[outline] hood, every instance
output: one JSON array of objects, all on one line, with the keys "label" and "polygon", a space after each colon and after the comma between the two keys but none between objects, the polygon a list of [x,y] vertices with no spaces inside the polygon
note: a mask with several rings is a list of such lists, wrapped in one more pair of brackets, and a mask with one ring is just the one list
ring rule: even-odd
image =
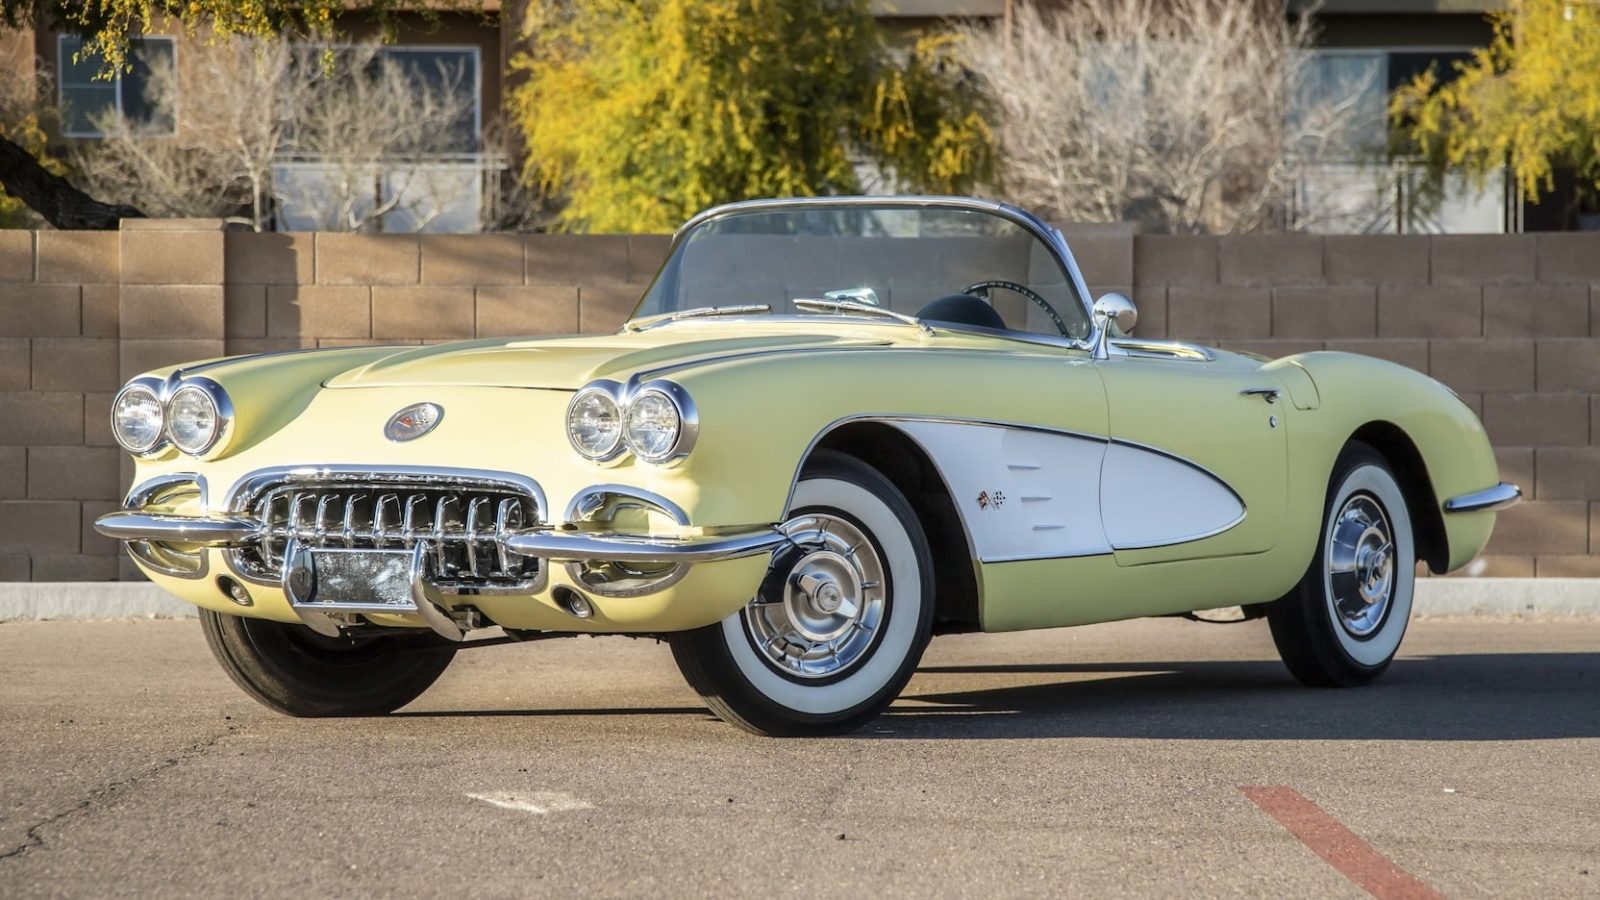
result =
[{"label": "hood", "polygon": [[888,342],[857,337],[819,334],[744,334],[684,341],[681,334],[662,334],[674,330],[665,328],[639,333],[523,340],[478,341],[403,350],[341,374],[325,382],[328,388],[414,386],[485,386],[573,390],[602,377],[624,382],[636,372],[755,352],[790,349],[830,349],[849,346],[879,346]]}]

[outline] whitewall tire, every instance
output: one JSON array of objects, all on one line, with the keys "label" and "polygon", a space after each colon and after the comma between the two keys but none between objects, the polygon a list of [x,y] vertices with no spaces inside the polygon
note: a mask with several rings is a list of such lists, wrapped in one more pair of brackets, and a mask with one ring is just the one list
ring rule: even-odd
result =
[{"label": "whitewall tire", "polygon": [[1397,652],[1409,622],[1415,585],[1416,550],[1412,526],[1402,489],[1383,458],[1368,445],[1352,442],[1339,457],[1330,483],[1317,552],[1301,582],[1289,594],[1268,606],[1267,615],[1274,641],[1286,666],[1297,679],[1312,686],[1353,686],[1371,681],[1385,670]]},{"label": "whitewall tire", "polygon": [[925,535],[908,502],[885,476],[856,459],[820,450],[805,467],[782,527],[793,543],[774,554],[772,567],[758,595],[740,611],[711,626],[668,636],[674,655],[685,678],[719,717],[753,732],[770,735],[836,734],[856,729],[886,708],[909,680],[930,636],[933,608],[932,564]]}]

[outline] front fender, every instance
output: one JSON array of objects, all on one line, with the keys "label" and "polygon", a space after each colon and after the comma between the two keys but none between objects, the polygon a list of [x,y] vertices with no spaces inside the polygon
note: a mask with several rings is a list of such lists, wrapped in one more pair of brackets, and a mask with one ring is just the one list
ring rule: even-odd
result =
[{"label": "front fender", "polygon": [[1464,566],[1486,546],[1496,518],[1493,511],[1445,514],[1441,505],[1450,498],[1498,485],[1499,469],[1487,436],[1476,415],[1444,385],[1414,370],[1386,361],[1340,352],[1313,352],[1289,358],[1310,373],[1320,397],[1319,409],[1296,415],[1290,436],[1291,508],[1320,511],[1314,522],[1301,516],[1292,531],[1308,564],[1317,540],[1329,477],[1340,450],[1363,428],[1384,424],[1395,426],[1410,441],[1421,461],[1435,516],[1442,518],[1446,545],[1444,572]]}]

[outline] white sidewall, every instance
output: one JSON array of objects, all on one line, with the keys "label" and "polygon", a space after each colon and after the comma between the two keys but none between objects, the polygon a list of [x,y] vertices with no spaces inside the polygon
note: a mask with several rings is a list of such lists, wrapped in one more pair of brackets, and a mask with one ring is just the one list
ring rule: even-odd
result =
[{"label": "white sidewall", "polygon": [[[1348,474],[1334,495],[1326,514],[1322,538],[1324,542],[1322,582],[1325,609],[1334,635],[1346,653],[1359,664],[1370,667],[1382,665],[1396,653],[1405,632],[1411,611],[1415,584],[1415,556],[1412,529],[1402,492],[1392,476],[1376,465],[1361,465]],[[1395,580],[1389,613],[1381,628],[1365,640],[1359,640],[1348,633],[1340,623],[1331,588],[1331,577],[1326,564],[1326,544],[1330,536],[1334,517],[1352,495],[1363,491],[1377,497],[1381,503],[1392,527],[1395,547]]]},{"label": "white sidewall", "polygon": [[829,507],[841,510],[856,518],[881,547],[892,591],[888,624],[867,662],[839,680],[824,684],[802,684],[783,677],[773,670],[752,645],[738,611],[721,622],[723,638],[742,675],[765,697],[796,712],[817,715],[837,714],[867,701],[891,682],[915,644],[923,599],[922,579],[913,542],[894,512],[873,493],[848,481],[829,478],[802,479],[794,493],[792,508]]}]

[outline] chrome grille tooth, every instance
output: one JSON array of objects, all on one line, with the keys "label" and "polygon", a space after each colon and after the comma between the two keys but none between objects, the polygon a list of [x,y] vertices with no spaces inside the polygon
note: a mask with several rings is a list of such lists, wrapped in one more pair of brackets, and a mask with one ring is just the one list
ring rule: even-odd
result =
[{"label": "chrome grille tooth", "polygon": [[471,576],[479,577],[478,550],[477,519],[480,510],[491,502],[489,497],[480,495],[472,498],[468,504],[464,527],[467,568]]},{"label": "chrome grille tooth", "polygon": [[445,514],[450,505],[459,502],[459,497],[454,494],[445,494],[440,497],[436,504],[435,509],[433,527],[433,536],[435,543],[436,560],[438,573],[443,574],[449,572],[446,566],[447,560],[445,541],[446,534],[445,527]]},{"label": "chrome grille tooth", "polygon": [[520,510],[520,501],[515,498],[506,498],[501,501],[497,509],[495,525],[495,532],[497,559],[501,571],[508,572],[514,569],[504,541],[511,527],[511,514]]},{"label": "chrome grille tooth", "polygon": [[418,507],[426,504],[427,500],[425,494],[418,493],[410,495],[407,499],[403,517],[402,532],[403,545],[405,549],[411,549],[415,546],[416,532],[415,512]]},{"label": "chrome grille tooth", "polygon": [[314,546],[321,547],[326,546],[329,527],[329,512],[337,500],[337,495],[330,493],[319,495],[317,502],[314,536]]},{"label": "chrome grille tooth", "polygon": [[379,496],[375,504],[373,520],[373,527],[374,545],[379,549],[385,548],[389,540],[388,527],[385,513],[391,502],[395,507],[398,514],[400,501],[398,495],[391,492]]},{"label": "chrome grille tooth", "polygon": [[342,528],[342,534],[346,549],[354,549],[356,545],[355,516],[358,504],[361,500],[365,499],[367,495],[363,493],[352,493],[345,498]]}]

